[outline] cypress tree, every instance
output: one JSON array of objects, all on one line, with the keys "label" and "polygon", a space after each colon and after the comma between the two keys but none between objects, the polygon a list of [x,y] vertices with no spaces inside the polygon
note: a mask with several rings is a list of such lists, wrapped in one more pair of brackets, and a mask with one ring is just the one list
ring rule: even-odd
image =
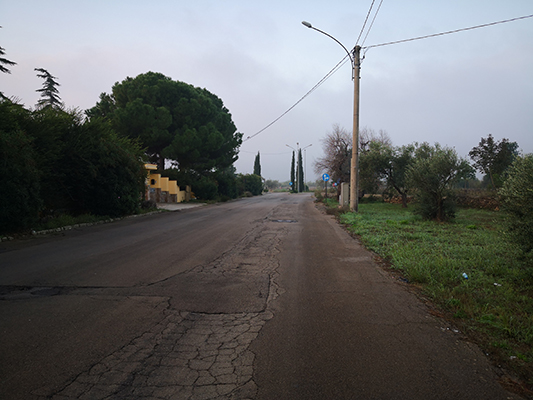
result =
[{"label": "cypress tree", "polygon": [[260,154],[259,151],[255,158],[254,166],[254,170],[253,174],[260,176],[261,176],[261,171],[260,158]]},{"label": "cypress tree", "polygon": [[293,150],[292,155],[291,169],[290,176],[290,180],[292,184],[291,189],[292,193],[296,191],[296,187],[295,168],[295,154]]},{"label": "cypress tree", "polygon": [[298,158],[298,191],[303,193],[304,189],[304,174],[303,170],[302,153],[301,149],[299,149]]}]

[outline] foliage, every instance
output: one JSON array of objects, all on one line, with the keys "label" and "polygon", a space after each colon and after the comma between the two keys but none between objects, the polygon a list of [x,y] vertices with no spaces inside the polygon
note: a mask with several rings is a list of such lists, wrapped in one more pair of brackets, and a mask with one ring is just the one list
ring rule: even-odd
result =
[{"label": "foliage", "polygon": [[218,190],[216,182],[208,177],[204,176],[199,176],[195,181],[192,187],[195,195],[198,199],[205,200],[215,200],[217,196]]},{"label": "foliage", "polygon": [[279,181],[275,180],[267,180],[265,181],[265,185],[269,190],[273,190],[279,188],[281,185]]},{"label": "foliage", "polygon": [[297,188],[298,192],[302,192],[305,191],[304,174],[303,168],[302,151],[301,149],[298,149],[298,153],[297,182]]},{"label": "foliage", "polygon": [[164,169],[165,158],[170,158],[181,170],[190,170],[202,175],[207,175],[214,170],[229,168],[236,161],[239,147],[242,142],[242,134],[237,132],[230,113],[219,98],[205,89],[196,88],[183,82],[175,81],[159,73],[148,72],[115,84],[110,95],[102,94],[97,105],[86,113],[91,118],[101,116],[111,121],[112,125],[120,134],[139,139],[147,152],[158,165],[160,170]]},{"label": "foliage", "polygon": [[[5,73],[11,73],[11,72],[5,65],[11,66],[16,65],[16,63],[7,59],[0,57],[0,72]],[[4,56],[5,54],[5,49],[2,47],[0,47],[0,56]]]},{"label": "foliage", "polygon": [[63,105],[59,96],[59,90],[57,89],[60,84],[56,80],[57,78],[53,76],[46,70],[42,68],[35,68],[34,70],[38,72],[37,77],[44,79],[43,88],[35,90],[41,93],[41,98],[36,105],[39,107],[50,107],[61,108]]},{"label": "foliage", "polygon": [[316,174],[321,175],[325,172],[329,174],[332,182],[350,182],[350,170],[352,139],[346,130],[335,123],[332,131],[328,133],[322,141],[324,157],[317,159],[314,163],[314,170]]},{"label": "foliage", "polygon": [[139,144],[134,142],[127,138],[118,136],[106,123],[100,120],[93,120],[71,130],[65,139],[66,149],[62,159],[62,167],[68,169],[65,183],[73,201],[70,207],[76,214],[87,213],[114,217],[137,213],[139,209],[141,196],[144,191],[144,185],[145,173],[142,160],[142,149]]},{"label": "foliage", "polygon": [[[460,209],[453,224],[443,224],[432,221],[426,221],[395,205],[383,203],[369,204],[360,204],[359,213],[347,213],[341,216],[341,221],[347,225],[352,233],[357,235],[365,246],[389,262],[404,278],[416,284],[444,311],[455,317],[455,322],[465,334],[471,333],[475,339],[486,338],[483,346],[487,352],[501,357],[498,362],[506,361],[511,368],[521,368],[523,374],[531,379],[533,372],[533,312],[533,283],[531,271],[520,258],[519,248],[503,233],[505,215],[492,211],[468,209]],[[462,273],[467,273],[468,279],[463,278]],[[518,361],[509,361],[512,355]]]},{"label": "foliage", "polygon": [[295,153],[293,150],[292,154],[291,167],[290,178],[291,186],[291,190],[292,192],[296,192],[296,182],[295,163]]},{"label": "foliage", "polygon": [[533,153],[525,156],[517,158],[508,170],[508,177],[499,193],[501,198],[503,209],[509,213],[508,226],[515,241],[520,244],[524,251],[532,254],[533,246]]},{"label": "foliage", "polygon": [[260,176],[253,174],[248,174],[244,175],[240,173],[237,177],[238,184],[238,190],[240,195],[244,195],[247,191],[248,192],[255,196],[262,194],[263,190],[263,186],[262,179]]},{"label": "foliage", "polygon": [[[0,46],[0,72],[9,74],[12,72],[5,66],[12,66],[16,65],[16,63],[7,59],[3,57],[5,54],[5,50],[4,48]],[[2,92],[0,92],[0,99],[6,99],[6,98]]]},{"label": "foliage", "polygon": [[235,172],[235,168],[233,166],[222,170],[216,171],[213,176],[217,183],[218,187],[218,195],[220,200],[224,201],[238,197],[237,188],[237,180]]},{"label": "foliage", "polygon": [[518,154],[518,144],[515,142],[509,142],[509,140],[504,138],[499,142],[495,141],[490,133],[487,138],[482,138],[477,147],[472,148],[469,155],[474,162],[474,167],[488,176],[493,188],[501,187],[504,179],[504,174],[506,170],[512,163]]},{"label": "foliage", "polygon": [[145,173],[142,162],[143,152],[139,145],[126,138],[120,137],[104,121],[96,120],[87,123],[79,112],[50,107],[41,107],[34,111],[29,111],[8,101],[0,102],[2,149],[6,154],[2,158],[2,168],[10,168],[2,187],[7,204],[11,204],[12,218],[19,219],[8,226],[10,230],[25,229],[36,223],[38,214],[41,218],[50,218],[62,214],[77,214],[88,213],[96,215],[117,216],[134,213],[138,210],[144,188]]},{"label": "foliage", "polygon": [[407,208],[407,197],[410,187],[406,178],[407,169],[414,159],[414,155],[415,145],[410,145],[398,147],[393,147],[389,140],[367,140],[360,153],[360,170],[361,188],[368,193],[376,193],[380,185],[384,183],[388,192],[395,191],[402,199],[402,206]]},{"label": "foliage", "polygon": [[423,143],[416,148],[414,160],[407,168],[407,181],[409,185],[416,189],[415,195],[416,205],[415,212],[425,219],[433,219],[439,221],[446,221],[453,218],[455,214],[455,201],[451,189],[458,180],[469,177],[473,175],[472,167],[464,159],[459,159],[455,150],[447,147],[441,147],[438,143],[431,147],[428,143]]},{"label": "foliage", "polygon": [[254,168],[253,173],[256,175],[261,176],[261,169],[260,158],[260,154],[259,151],[255,158],[254,164]]},{"label": "foliage", "polygon": [[27,112],[19,105],[14,104],[9,101],[0,101],[0,174],[3,180],[0,189],[0,233],[7,233],[28,228],[37,221],[41,203],[39,196],[39,173],[35,161],[35,156],[31,138],[26,135],[20,128],[18,119],[26,117]]}]

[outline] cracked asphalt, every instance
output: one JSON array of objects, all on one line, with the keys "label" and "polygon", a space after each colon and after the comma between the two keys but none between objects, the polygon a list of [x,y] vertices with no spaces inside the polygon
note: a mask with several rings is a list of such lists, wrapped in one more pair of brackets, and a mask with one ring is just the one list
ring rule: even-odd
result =
[{"label": "cracked asphalt", "polygon": [[274,194],[174,213],[161,214],[66,232],[59,235],[0,244],[0,399],[15,399],[408,399],[519,399],[499,386],[500,371],[492,367],[481,351],[443,321],[431,315],[426,306],[373,262],[372,256],[342,230],[331,217],[323,214],[313,205],[310,195]]}]

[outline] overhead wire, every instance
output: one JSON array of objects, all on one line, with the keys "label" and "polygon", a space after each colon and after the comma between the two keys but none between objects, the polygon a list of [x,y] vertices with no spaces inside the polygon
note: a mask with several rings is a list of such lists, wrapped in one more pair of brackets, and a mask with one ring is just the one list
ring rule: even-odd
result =
[{"label": "overhead wire", "polygon": [[[352,57],[347,54],[347,55],[342,58],[322,79],[293,105],[283,113],[281,115],[259,131],[243,140],[245,142],[253,138],[261,133],[267,129],[274,124],[288,113],[293,109],[301,102],[319,87],[341,67],[347,62],[346,58]],[[364,23],[356,43],[359,42],[372,11],[375,1],[376,0],[372,0],[371,4]],[[378,8],[363,42],[365,41],[368,36],[368,34],[373,25],[382,3],[384,2],[381,0],[380,4]],[[351,58],[349,60],[353,62]]]},{"label": "overhead wire", "polygon": [[532,15],[530,15],[509,19],[490,23],[464,28],[449,31],[433,34],[417,37],[395,41],[372,45],[363,48],[367,50],[373,48],[402,43],[424,39],[440,36],[471,30],[486,27],[515,21],[529,18],[533,17],[533,13]]},{"label": "overhead wire", "polygon": [[383,0],[381,0],[379,5],[374,15],[373,19],[361,44],[363,47],[373,26],[377,16],[383,3]]},{"label": "overhead wire", "polygon": [[356,41],[356,45],[358,44],[361,37],[363,33],[367,22],[372,10],[373,6],[375,2],[375,0],[372,0],[372,2],[371,4],[368,12],[363,25],[360,33]]},{"label": "overhead wire", "polygon": [[294,104],[283,113],[277,118],[260,130],[242,141],[245,142],[253,138],[261,133],[278,121],[293,109],[301,102],[319,87],[340,68],[348,61],[348,53],[315,85],[303,96]]},{"label": "overhead wire", "polygon": [[[424,39],[456,33],[496,25],[525,19],[533,17],[533,14],[505,20],[464,28],[428,35],[407,39],[400,40],[362,47],[365,50],[364,55],[369,49],[373,48],[402,43]],[[348,53],[314,86],[293,105],[277,118],[260,130],[242,141],[245,142],[255,137],[267,129],[287,114],[306,98],[319,87],[349,60]],[[380,4],[363,42],[366,41],[369,32],[372,27],[383,0],[381,0]],[[365,21],[365,26],[368,19],[375,0],[373,0],[369,12]],[[364,25],[363,28],[356,43],[358,42],[364,30]]]}]

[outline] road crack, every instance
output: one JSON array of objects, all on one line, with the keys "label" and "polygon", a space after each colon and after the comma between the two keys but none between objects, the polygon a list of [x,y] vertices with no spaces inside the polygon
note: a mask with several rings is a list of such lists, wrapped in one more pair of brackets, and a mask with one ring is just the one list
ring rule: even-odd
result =
[{"label": "road crack", "polygon": [[170,308],[171,300],[165,312],[165,317],[148,331],[142,334],[120,349],[106,357],[78,376],[58,392],[45,398],[56,400],[71,399],[168,399],[172,398],[187,399],[227,399],[242,400],[256,398],[257,387],[253,379],[253,366],[255,355],[248,348],[258,335],[265,323],[274,317],[268,304],[283,292],[277,283],[279,262],[277,258],[281,241],[287,231],[283,226],[271,224],[268,220],[263,220],[237,244],[208,265],[196,267],[187,272],[203,275],[228,275],[235,274],[268,276],[268,293],[258,292],[266,298],[264,309],[257,312],[211,313],[185,311]]}]

